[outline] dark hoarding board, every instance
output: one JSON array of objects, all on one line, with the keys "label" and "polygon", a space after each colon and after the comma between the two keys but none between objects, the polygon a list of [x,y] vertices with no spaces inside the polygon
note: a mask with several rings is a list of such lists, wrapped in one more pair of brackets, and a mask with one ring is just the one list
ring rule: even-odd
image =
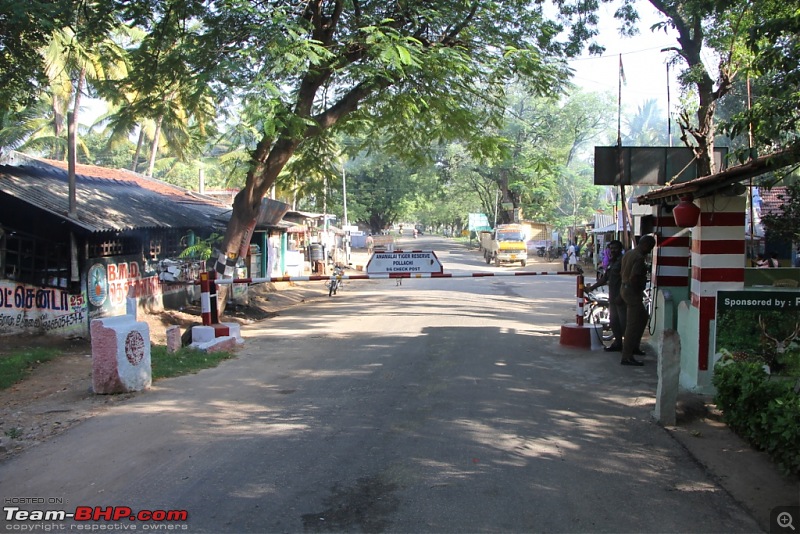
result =
[{"label": "dark hoarding board", "polygon": [[[698,177],[693,152],[687,147],[595,147],[594,168],[594,185],[645,185],[660,186],[669,183],[683,183]],[[727,152],[727,148],[719,147],[715,149],[715,165],[717,170],[724,170]]]}]

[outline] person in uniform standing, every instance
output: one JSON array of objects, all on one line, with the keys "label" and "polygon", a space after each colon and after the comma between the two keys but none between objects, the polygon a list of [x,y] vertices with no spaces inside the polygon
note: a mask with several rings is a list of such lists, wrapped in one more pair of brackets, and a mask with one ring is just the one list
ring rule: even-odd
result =
[{"label": "person in uniform standing", "polygon": [[626,305],[620,294],[622,281],[621,277],[622,243],[618,240],[613,240],[608,243],[607,249],[609,253],[609,264],[601,277],[596,283],[586,286],[586,291],[592,291],[598,287],[608,285],[609,322],[614,338],[613,344],[603,349],[607,352],[618,352],[622,350],[626,318]]},{"label": "person in uniform standing", "polygon": [[643,366],[643,362],[636,360],[633,356],[639,349],[640,342],[649,319],[649,314],[643,303],[643,293],[646,288],[647,280],[647,268],[646,259],[655,247],[656,242],[654,236],[646,235],[641,238],[635,248],[623,256],[621,263],[621,295],[626,305],[626,324],[623,343],[621,365]]}]

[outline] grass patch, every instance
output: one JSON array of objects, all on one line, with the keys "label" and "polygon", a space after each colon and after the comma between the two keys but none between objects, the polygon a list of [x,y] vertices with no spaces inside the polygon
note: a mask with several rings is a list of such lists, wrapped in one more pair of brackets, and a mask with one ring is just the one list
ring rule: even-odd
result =
[{"label": "grass patch", "polygon": [[61,352],[59,349],[53,348],[38,347],[36,348],[22,349],[0,357],[0,389],[5,389],[15,384],[24,378],[39,364],[56,358]]},{"label": "grass patch", "polygon": [[232,358],[234,354],[227,352],[216,352],[208,353],[186,347],[180,349],[174,353],[168,353],[166,346],[158,345],[151,347],[151,363],[153,380],[178,376],[195,373],[203,369],[217,367],[220,362]]},{"label": "grass patch", "polygon": [[[195,373],[203,369],[216,367],[222,361],[232,358],[234,354],[226,352],[218,352],[208,353],[189,348],[182,348],[175,353],[169,354],[165,346],[157,345],[151,347],[151,363],[153,380],[178,376]],[[18,350],[6,355],[0,355],[0,390],[5,389],[24,379],[37,365],[55,358],[63,352],[56,348],[38,347]]]},{"label": "grass patch", "polygon": [[4,432],[4,434],[11,439],[16,439],[20,438],[23,434],[23,430],[19,428],[15,427],[14,427]]}]

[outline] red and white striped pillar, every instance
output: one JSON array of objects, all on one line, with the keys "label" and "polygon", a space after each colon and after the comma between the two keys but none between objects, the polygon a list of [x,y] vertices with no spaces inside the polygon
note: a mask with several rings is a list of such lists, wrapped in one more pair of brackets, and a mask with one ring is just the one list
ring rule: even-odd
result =
[{"label": "red and white striped pillar", "polygon": [[203,326],[210,326],[219,323],[217,302],[216,271],[207,271],[200,273],[201,303],[201,315]]},{"label": "red and white striped pillar", "polygon": [[658,288],[671,290],[676,300],[688,300],[690,255],[691,243],[691,233],[689,229],[678,227],[671,212],[667,212],[659,206],[655,220],[657,239],[657,245],[653,258],[653,285]]},{"label": "red and white striped pillar", "polygon": [[218,306],[218,302],[216,278],[216,272],[211,270],[208,274],[209,284],[209,308],[211,325],[215,325],[219,323]]},{"label": "red and white striped pillar", "polygon": [[[694,201],[701,209],[700,221],[693,230],[691,247],[690,320],[696,321],[697,340],[687,339],[682,334],[681,345],[691,347],[691,351],[683,356],[696,356],[696,374],[689,377],[699,389],[711,385],[710,365],[713,360],[713,338],[712,323],[715,319],[717,290],[741,290],[744,286],[745,248],[745,197],[712,196]],[[693,372],[682,365],[684,372]]]},{"label": "red and white striped pillar", "polygon": [[[653,297],[656,301],[656,307],[650,320],[651,335],[657,346],[661,341],[661,334],[665,331],[677,329],[678,320],[677,303],[689,300],[691,230],[677,226],[672,213],[660,206],[653,206],[653,212],[657,245],[653,253],[652,279]],[[670,300],[660,300],[669,291]]]},{"label": "red and white striped pillar", "polygon": [[211,319],[210,292],[209,272],[200,272],[201,306],[201,317],[203,326],[209,326],[212,324]]}]

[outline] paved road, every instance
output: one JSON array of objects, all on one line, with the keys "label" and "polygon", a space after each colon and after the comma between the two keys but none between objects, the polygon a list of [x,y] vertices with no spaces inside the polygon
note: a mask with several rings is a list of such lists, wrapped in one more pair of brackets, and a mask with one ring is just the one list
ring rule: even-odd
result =
[{"label": "paved road", "polygon": [[[66,506],[127,506],[134,510],[187,510],[189,532],[756,532],[759,527],[725,494],[666,432],[650,420],[656,381],[652,356],[644,368],[620,367],[617,356],[561,348],[558,343],[560,325],[574,318],[573,278],[533,276],[435,280],[373,280],[348,282],[339,295],[294,308],[244,331],[248,342],[236,359],[196,375],[161,381],[149,391],[0,466],[2,498],[38,497],[67,500]],[[435,245],[447,271],[489,269],[475,252],[445,248],[442,242],[422,238],[411,245]],[[153,523],[122,522],[113,526],[145,528]],[[28,508],[57,509],[58,505],[24,505]]]}]

